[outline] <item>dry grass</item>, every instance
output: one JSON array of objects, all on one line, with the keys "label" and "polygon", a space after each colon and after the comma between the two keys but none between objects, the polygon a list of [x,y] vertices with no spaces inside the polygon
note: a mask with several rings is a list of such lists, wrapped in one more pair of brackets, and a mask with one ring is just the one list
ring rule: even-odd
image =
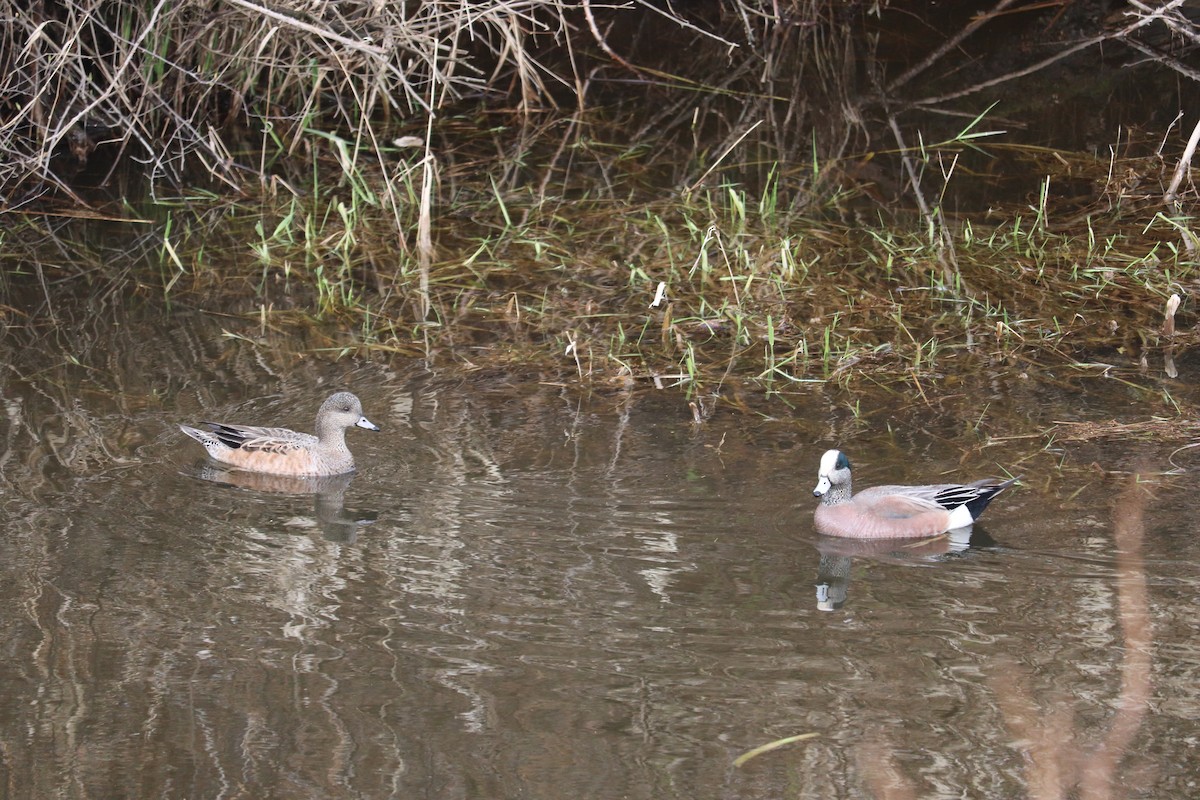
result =
[{"label": "dry grass", "polygon": [[1112,420],[1073,422],[1061,421],[1054,422],[1055,428],[1051,431],[1058,441],[1071,442],[1083,442],[1107,438],[1117,438],[1125,440],[1171,441],[1200,438],[1200,422],[1175,418],[1154,418],[1133,422],[1124,422]]},{"label": "dry grass", "polygon": [[[939,119],[969,119],[987,106],[986,95],[1077,54],[1122,45],[1162,68],[1195,77],[1171,43],[1196,40],[1197,28],[1172,2],[1141,4],[1102,23],[1081,9],[1069,25],[1054,6],[1009,8],[1009,0],[965,21],[949,36],[911,45],[903,27],[890,42],[887,33],[910,18],[903,11],[818,0],[667,5],[641,0],[619,5],[540,0],[400,4],[353,0],[330,2],[230,0],[224,3],[115,0],[0,0],[0,191],[10,208],[54,188],[81,201],[79,186],[110,182],[113,170],[135,163],[153,192],[197,181],[234,191],[307,173],[320,135],[334,133],[347,141],[357,166],[372,158],[384,169],[392,131],[406,127],[424,136],[429,118],[484,96],[526,116],[548,108],[581,109],[619,97],[641,104],[626,130],[634,147],[673,137],[697,157],[670,181],[684,187],[733,179],[758,190],[773,170],[807,186],[792,202],[797,207],[836,191],[850,154],[879,151],[880,140],[896,140],[906,169],[904,191],[932,222],[940,219],[934,187],[922,186],[919,165],[905,156],[916,146],[915,114],[925,114],[926,140]],[[1046,58],[988,66],[995,53],[979,49],[977,31],[1014,16],[1045,40]],[[962,77],[933,95],[918,80],[939,71]],[[875,48],[913,47],[900,55],[901,71],[871,58]],[[1089,33],[1078,41],[1071,23]]]},{"label": "dry grass", "polygon": [[[216,5],[196,0],[148,4],[123,0],[100,2],[3,0],[0,9],[0,190],[13,200],[49,187],[72,193],[75,173],[99,160],[113,168],[130,157],[143,165],[152,185],[182,185],[198,174],[236,190],[255,178],[267,181],[277,160],[291,158],[310,144],[308,131],[337,131],[365,153],[378,155],[382,147],[374,132],[399,120],[419,119],[468,95],[514,97],[527,112],[577,90],[585,79],[565,43],[590,29],[600,36],[589,2],[580,7],[553,0],[508,0],[480,3],[275,2],[234,0]],[[626,8],[644,13],[652,7],[637,1]],[[676,26],[689,24],[673,14],[663,15]]]}]

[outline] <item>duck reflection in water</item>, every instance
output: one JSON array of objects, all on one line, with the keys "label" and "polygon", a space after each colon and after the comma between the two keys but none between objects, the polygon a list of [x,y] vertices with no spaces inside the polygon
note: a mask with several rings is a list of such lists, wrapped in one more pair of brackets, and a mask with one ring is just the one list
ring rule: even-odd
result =
[{"label": "duck reflection in water", "polygon": [[348,473],[332,476],[291,476],[249,472],[225,467],[205,458],[184,474],[223,486],[271,494],[312,495],[315,526],[319,528],[326,539],[332,542],[349,544],[355,542],[359,528],[372,524],[379,515],[373,511],[347,512],[345,508],[345,492],[356,473]]},{"label": "duck reflection in water", "polygon": [[940,535],[921,539],[851,539],[833,536],[818,536],[814,544],[820,554],[816,587],[817,609],[824,611],[836,611],[844,605],[848,597],[851,567],[855,557],[898,563],[921,561],[935,561],[965,553],[970,549],[995,546],[995,541],[981,528],[964,527]]}]

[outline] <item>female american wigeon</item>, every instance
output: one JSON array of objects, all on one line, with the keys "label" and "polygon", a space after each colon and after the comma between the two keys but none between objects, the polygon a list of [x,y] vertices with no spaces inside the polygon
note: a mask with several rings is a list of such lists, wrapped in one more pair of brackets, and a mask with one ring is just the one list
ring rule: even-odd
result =
[{"label": "female american wigeon", "polygon": [[332,395],[321,405],[316,418],[316,436],[283,428],[258,427],[207,422],[202,423],[206,431],[180,424],[181,431],[202,444],[210,457],[217,461],[248,471],[295,476],[327,476],[344,474],[354,470],[354,460],[345,442],[345,429],[355,426],[375,431],[381,430],[363,415],[360,400],[352,393],[340,392]]},{"label": "female american wigeon", "polygon": [[994,497],[1018,480],[983,479],[970,484],[945,484],[918,486],[877,486],[852,495],[850,462],[840,450],[829,450],[822,456],[814,496],[822,498],[814,514],[817,530],[826,535],[867,539],[927,537],[970,526],[976,521]]}]

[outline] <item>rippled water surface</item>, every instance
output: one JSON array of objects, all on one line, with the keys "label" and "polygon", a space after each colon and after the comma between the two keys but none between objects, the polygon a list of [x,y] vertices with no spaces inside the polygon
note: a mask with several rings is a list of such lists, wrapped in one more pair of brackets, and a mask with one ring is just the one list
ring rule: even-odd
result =
[{"label": "rippled water surface", "polygon": [[[1115,438],[1057,445],[1027,431],[1056,421],[1141,414],[1122,389],[1039,374],[986,378],[942,405],[916,397],[862,397],[856,409],[839,389],[815,384],[755,412],[724,410],[697,427],[679,390],[586,390],[525,373],[475,371],[430,363],[312,357],[294,340],[224,337],[220,320],[134,317],[70,326],[37,347],[6,350],[3,384],[3,652],[0,656],[0,794],[16,798],[724,798],[955,797],[1051,797],[1064,784],[1081,797],[1185,797],[1198,793],[1195,744],[1200,732],[1195,470],[1162,476],[1179,441]],[[852,455],[858,486],[1023,472],[1026,481],[994,502],[972,539],[857,547],[813,532],[811,491],[821,450],[838,443]],[[342,481],[288,482],[214,469],[174,423],[210,419],[310,428],[316,407],[332,389],[353,388],[382,432],[349,431],[360,471]],[[734,766],[737,756],[784,737],[816,733]],[[1181,359],[1180,401],[1194,366]]]}]

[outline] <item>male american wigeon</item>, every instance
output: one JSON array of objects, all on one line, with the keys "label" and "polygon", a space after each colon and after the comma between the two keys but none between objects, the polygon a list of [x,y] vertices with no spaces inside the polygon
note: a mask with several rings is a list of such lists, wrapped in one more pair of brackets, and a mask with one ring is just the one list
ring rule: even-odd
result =
[{"label": "male american wigeon", "polygon": [[316,418],[316,436],[283,428],[258,427],[208,422],[201,423],[207,430],[180,425],[183,432],[203,445],[209,456],[215,460],[243,470],[281,475],[302,476],[327,476],[344,474],[354,470],[354,460],[345,442],[345,429],[355,426],[375,431],[381,430],[364,416],[359,398],[348,392],[339,392],[332,395],[321,405]]},{"label": "male american wigeon", "polygon": [[867,539],[927,537],[971,526],[980,516],[994,497],[1018,480],[983,479],[969,484],[946,484],[915,486],[876,486],[852,495],[850,462],[840,450],[829,450],[822,456],[814,495],[822,499],[814,514],[817,531],[826,535]]}]

